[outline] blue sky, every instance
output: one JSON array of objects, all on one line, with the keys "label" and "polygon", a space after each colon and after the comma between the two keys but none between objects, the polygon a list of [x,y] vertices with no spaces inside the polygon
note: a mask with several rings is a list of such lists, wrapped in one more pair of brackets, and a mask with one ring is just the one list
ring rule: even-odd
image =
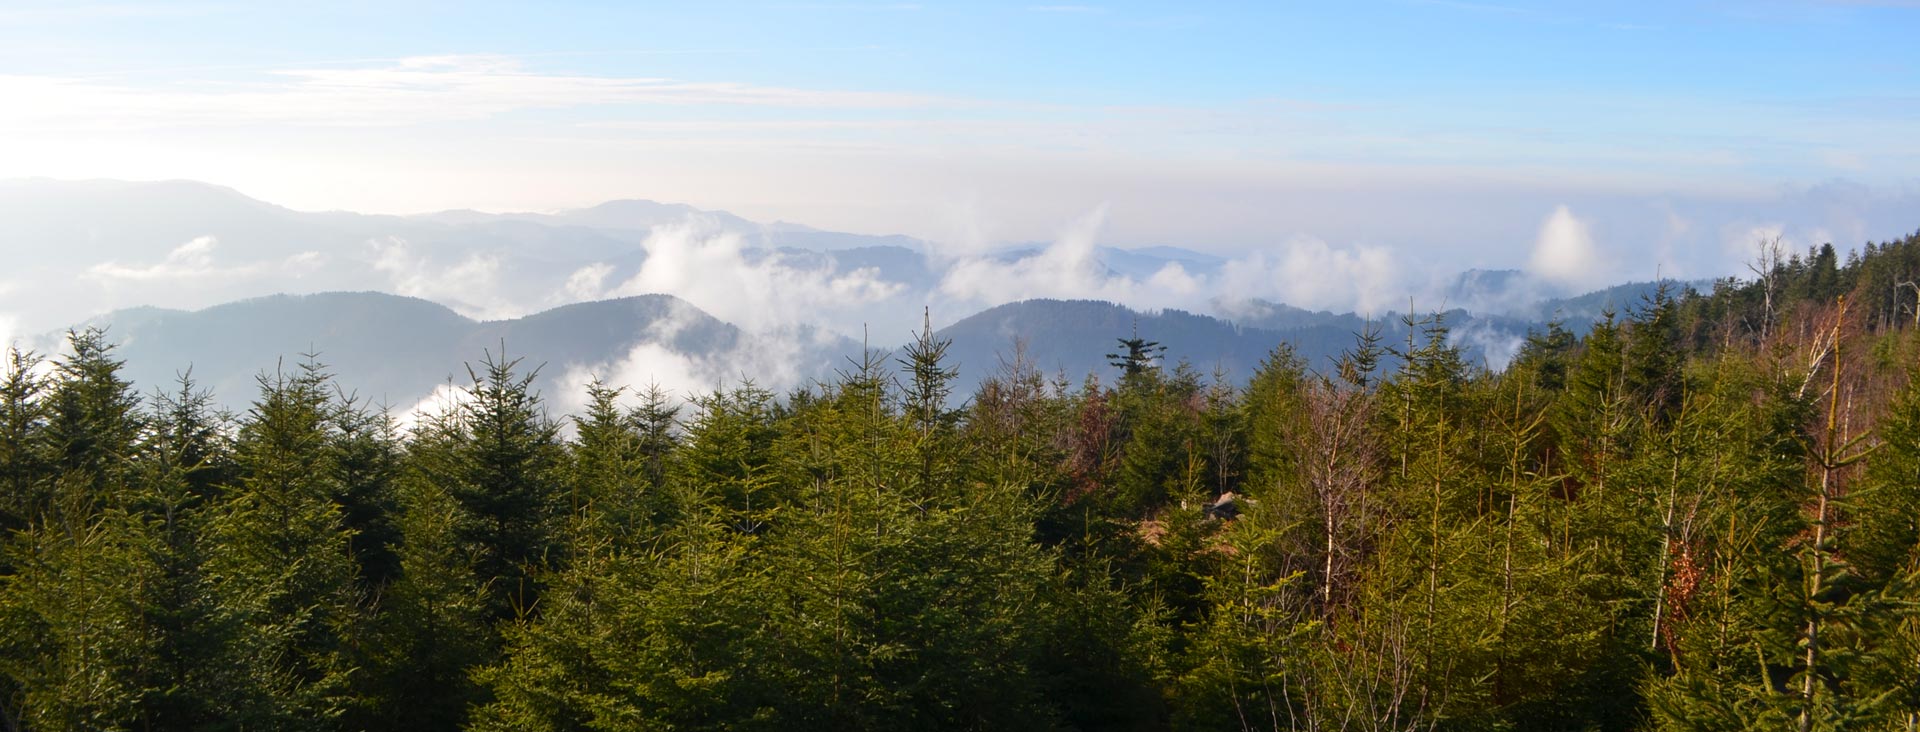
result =
[{"label": "blue sky", "polygon": [[[0,176],[200,178],[294,207],[409,212],[443,208],[542,209],[645,196],[859,231],[900,231],[941,240],[1040,239],[1102,205],[1112,242],[1242,250],[1279,237],[1315,236],[1339,244],[1424,247],[1469,266],[1522,261],[1547,217],[1563,205],[1622,257],[1666,257],[1680,271],[1725,270],[1729,241],[1772,226],[1806,240],[1892,236],[1920,224],[1889,215],[1914,198],[1920,162],[1920,3],[1899,0],[1533,3],[1461,0],[1231,3],[722,3],[260,2],[0,3],[0,162]],[[1833,190],[1857,191],[1865,203],[1832,206]]]}]

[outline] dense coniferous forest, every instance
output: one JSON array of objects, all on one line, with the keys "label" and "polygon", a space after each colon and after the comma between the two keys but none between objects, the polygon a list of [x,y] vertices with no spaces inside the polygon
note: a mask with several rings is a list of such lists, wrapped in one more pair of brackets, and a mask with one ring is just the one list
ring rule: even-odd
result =
[{"label": "dense coniferous forest", "polygon": [[1920,723],[1920,349],[1920,235],[1840,256],[1829,246],[1787,257],[1771,249],[1745,278],[1698,292],[1663,291],[1577,335],[1560,325],[1535,334],[1499,374],[1469,366],[1440,318],[1410,318],[1396,343],[1364,331],[1335,369],[1313,369],[1282,346],[1242,385],[1198,373],[1140,333],[1117,344],[1114,379],[1043,374],[1012,354],[973,394],[955,394],[944,342],[927,334],[902,352],[849,363],[833,382],[779,395],[744,381],[680,405],[658,390],[596,384],[585,414],[550,417],[524,363],[490,352],[469,368],[471,398],[404,428],[330,377],[323,354],[266,371],[244,414],[222,413],[187,374],[173,388],[137,395],[121,375],[109,332],[76,330],[62,354],[10,353],[0,385],[0,721],[6,730],[1173,729],[1908,730]]}]

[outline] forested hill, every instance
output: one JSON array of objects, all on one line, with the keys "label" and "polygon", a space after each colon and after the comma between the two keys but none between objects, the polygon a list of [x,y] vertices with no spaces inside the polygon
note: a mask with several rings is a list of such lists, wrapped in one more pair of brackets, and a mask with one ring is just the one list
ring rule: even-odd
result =
[{"label": "forested hill", "polygon": [[350,401],[324,370],[294,366],[264,380],[243,415],[218,413],[192,388],[146,400],[128,390],[119,349],[85,329],[53,363],[15,352],[0,380],[0,728],[25,730],[1172,729],[1911,730],[1920,714],[1920,328],[1915,327],[1920,235],[1844,258],[1827,248],[1759,267],[1760,277],[1678,297],[1665,290],[1578,335],[1566,327],[1537,333],[1501,373],[1470,366],[1441,322],[1418,319],[1408,341],[1357,345],[1333,368],[1311,371],[1285,346],[1268,353],[1244,387],[1162,364],[1146,337],[1113,346],[1117,379],[1062,382],[1031,368],[1000,366],[955,410],[952,342],[927,333],[894,359],[867,358],[825,384],[783,395],[740,385],[677,407],[662,395],[600,389],[565,439],[522,372],[506,361],[479,364],[471,395],[403,430]]},{"label": "forested hill", "polygon": [[[749,340],[739,329],[671,296],[649,295],[567,305],[512,320],[475,321],[427,300],[369,292],[261,297],[190,312],[144,308],[117,312],[95,321],[117,345],[117,355],[128,363],[124,375],[144,393],[174,385],[181,371],[191,368],[196,380],[223,403],[242,407],[261,373],[295,366],[310,354],[366,399],[405,409],[450,379],[466,382],[464,364],[490,352],[541,369],[534,389],[548,395],[577,393],[591,374],[606,374],[640,345],[658,345],[661,355],[713,366],[697,376],[710,377],[709,387],[742,375],[729,369]],[[807,331],[792,338],[791,368],[811,379],[826,376],[859,346],[836,336]]]}]

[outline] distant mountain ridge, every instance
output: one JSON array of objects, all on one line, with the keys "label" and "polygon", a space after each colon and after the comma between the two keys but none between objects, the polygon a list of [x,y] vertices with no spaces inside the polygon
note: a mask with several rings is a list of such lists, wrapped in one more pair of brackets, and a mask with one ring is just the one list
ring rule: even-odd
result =
[{"label": "distant mountain ridge", "polygon": [[[488,355],[522,360],[525,369],[540,368],[536,388],[562,402],[578,394],[589,376],[683,372],[693,363],[698,383],[674,385],[692,392],[757,374],[748,369],[759,338],[669,295],[647,295],[569,304],[518,318],[479,322],[429,300],[372,292],[337,292],[252,298],[194,311],[141,307],[116,311],[88,322],[106,329],[127,363],[126,375],[144,391],[165,387],[187,368],[224,403],[237,407],[251,398],[257,374],[295,367],[310,353],[337,375],[342,386],[395,408],[406,408],[448,382],[464,383],[464,365]],[[1143,312],[1105,301],[1037,299],[991,307],[936,330],[936,337],[952,340],[947,361],[960,372],[957,393],[962,396],[1017,357],[1030,367],[1074,379],[1115,374],[1105,358],[1119,339],[1136,335],[1166,345],[1169,365],[1186,362],[1205,375],[1241,382],[1275,349],[1285,344],[1314,368],[1325,371],[1356,344],[1357,333],[1371,326],[1387,344],[1404,340],[1407,330],[1398,312],[1372,319],[1261,302],[1240,318],[1226,319],[1174,309]],[[1528,333],[1544,328],[1542,321],[1453,311],[1442,314],[1468,360],[1499,368]],[[811,329],[784,337],[783,365],[791,368],[789,388],[831,375],[864,347],[852,340]],[[1609,308],[1620,311],[1653,291],[1656,283],[1634,283],[1543,305],[1565,314],[1568,329],[1583,333],[1592,321],[1583,314]],[[882,349],[904,345],[903,337],[872,344]]]}]

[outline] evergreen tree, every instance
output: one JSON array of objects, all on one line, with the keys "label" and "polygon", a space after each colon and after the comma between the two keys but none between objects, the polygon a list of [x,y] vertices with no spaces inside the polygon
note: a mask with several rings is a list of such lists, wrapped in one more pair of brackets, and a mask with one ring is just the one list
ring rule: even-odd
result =
[{"label": "evergreen tree", "polygon": [[929,317],[913,343],[905,347],[905,354],[899,361],[910,377],[904,395],[904,417],[914,440],[913,450],[919,464],[915,489],[918,494],[932,497],[931,491],[937,486],[949,484],[958,477],[950,471],[959,469],[958,460],[960,446],[955,439],[959,412],[950,409],[947,403],[958,371],[944,361],[952,340],[934,338]]},{"label": "evergreen tree", "polygon": [[1684,354],[1679,350],[1680,331],[1678,303],[1666,282],[1662,282],[1629,321],[1624,357],[1625,367],[1625,387],[1634,397],[1650,422],[1663,423],[1679,405],[1683,387],[1681,382]]},{"label": "evergreen tree", "polygon": [[1557,319],[1549,322],[1545,332],[1530,331],[1520,350],[1509,367],[1514,372],[1529,375],[1537,387],[1550,393],[1558,392],[1566,388],[1580,340]]},{"label": "evergreen tree", "polygon": [[107,341],[103,330],[92,328],[68,332],[69,356],[55,362],[54,383],[46,401],[46,423],[43,433],[52,466],[60,475],[49,498],[51,505],[42,507],[75,527],[100,509],[119,500],[112,489],[123,484],[142,431],[138,397],[120,373],[122,362],[112,357],[113,345]]},{"label": "evergreen tree", "polygon": [[148,639],[149,659],[137,675],[143,694],[138,703],[139,727],[147,729],[217,728],[245,702],[234,692],[247,686],[234,656],[239,629],[220,601],[208,557],[220,549],[207,538],[209,516],[236,474],[225,415],[213,412],[211,394],[196,387],[189,372],[181,375],[174,393],[159,393],[153,398],[152,434],[134,484],[127,529],[144,552],[136,563],[141,612],[140,625]]},{"label": "evergreen tree", "polygon": [[69,333],[69,357],[55,363],[50,386],[34,373],[37,362],[31,355],[10,350],[7,378],[0,388],[4,409],[8,491],[5,573],[0,573],[0,684],[0,715],[31,729],[87,729],[132,726],[140,716],[144,679],[157,661],[146,621],[156,609],[146,589],[156,571],[146,516],[131,509],[139,469],[141,420],[137,402],[100,330],[88,329]]},{"label": "evergreen tree", "polygon": [[334,408],[328,393],[329,377],[311,359],[295,372],[260,376],[260,395],[241,426],[235,452],[239,475],[212,520],[208,535],[218,549],[209,556],[208,566],[222,609],[239,626],[233,652],[245,671],[244,699],[230,717],[237,725],[292,729],[329,729],[351,705],[352,654],[359,635],[362,616],[351,539],[336,499],[342,493],[332,450]]},{"label": "evergreen tree", "polygon": [[639,440],[638,448],[646,484],[660,499],[655,505],[655,509],[662,517],[672,508],[665,500],[664,493],[674,454],[679,444],[678,418],[682,407],[665,390],[655,383],[640,394],[640,402],[633,410],[630,416]]},{"label": "evergreen tree", "polygon": [[399,570],[395,546],[400,540],[400,532],[394,521],[398,512],[395,483],[400,470],[401,449],[391,421],[385,411],[377,411],[350,395],[339,394],[332,412],[330,449],[335,481],[341,491],[335,499],[340,507],[344,529],[351,534],[352,552],[364,587],[371,590],[390,582]]},{"label": "evergreen tree", "polygon": [[[5,494],[0,499],[0,546],[12,532],[26,528],[49,504],[48,485],[53,471],[43,435],[47,417],[44,399],[49,384],[36,372],[42,360],[35,353],[8,347],[4,375],[0,377],[0,490]],[[6,574],[5,556],[0,556],[0,574]]]},{"label": "evergreen tree", "polygon": [[0,674],[8,680],[7,721],[31,730],[76,730],[130,728],[138,721],[142,672],[150,661],[139,629],[142,600],[131,574],[143,568],[141,549],[127,529],[126,514],[117,507],[91,519],[65,521],[58,527],[40,527],[14,536],[13,573],[0,579]]},{"label": "evergreen tree", "polygon": [[[497,658],[497,635],[489,625],[489,597],[477,575],[479,549],[461,540],[462,508],[445,487],[420,470],[408,470],[399,479],[397,575],[381,594],[365,670],[360,683],[362,702],[348,719],[349,727],[398,730],[460,730],[472,706],[485,698],[471,677],[474,671]],[[429,428],[445,432],[451,429],[443,425]],[[422,436],[421,440],[447,439]]]},{"label": "evergreen tree", "polygon": [[586,415],[574,418],[578,437],[572,448],[571,527],[567,541],[572,552],[600,552],[616,541],[642,542],[658,533],[657,526],[668,517],[670,507],[665,492],[663,471],[656,472],[656,461],[672,449],[670,433],[664,446],[655,441],[661,436],[642,432],[653,429],[645,410],[655,408],[651,402],[631,412],[622,410],[616,400],[623,389],[610,388],[596,382],[589,385]]},{"label": "evergreen tree", "polygon": [[461,539],[480,550],[477,572],[490,589],[493,619],[524,617],[536,607],[541,571],[557,558],[554,540],[558,529],[565,454],[557,438],[558,426],[546,419],[539,396],[530,389],[536,374],[516,375],[517,361],[487,356],[477,372],[470,368],[471,398],[460,404],[451,454],[438,478],[463,509]]},{"label": "evergreen tree", "polygon": [[1104,355],[1113,367],[1121,369],[1123,378],[1138,375],[1156,368],[1167,348],[1156,341],[1147,341],[1138,335],[1137,330],[1131,338],[1116,339],[1122,348],[1121,352],[1111,353]]},{"label": "evergreen tree", "polygon": [[[780,431],[775,427],[771,393],[748,383],[693,399],[695,413],[686,430],[685,445],[674,465],[678,472],[670,481],[680,484],[679,491],[698,489],[702,500],[710,496],[726,508],[737,531],[755,532],[763,529],[790,497],[790,492],[772,479],[772,447]],[[692,501],[684,498],[675,502],[685,504]]]}]

